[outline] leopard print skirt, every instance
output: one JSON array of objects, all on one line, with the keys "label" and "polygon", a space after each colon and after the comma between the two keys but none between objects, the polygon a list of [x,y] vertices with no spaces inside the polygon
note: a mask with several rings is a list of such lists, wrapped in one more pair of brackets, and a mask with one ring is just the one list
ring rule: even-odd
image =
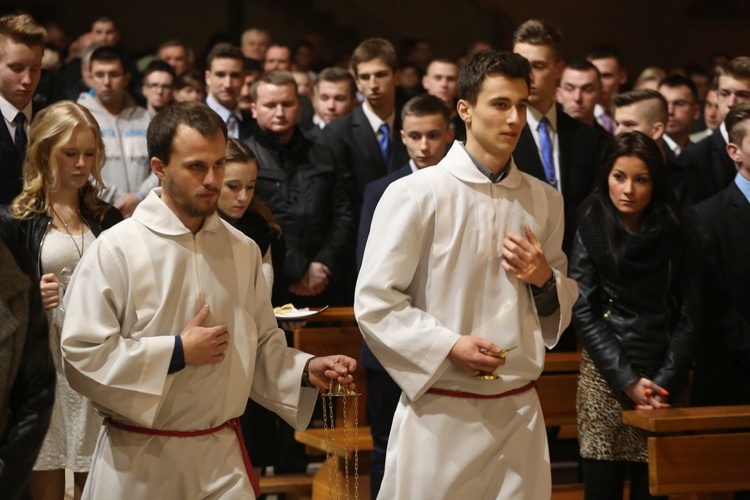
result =
[{"label": "leopard print skirt", "polygon": [[[622,392],[616,392],[605,380],[586,351],[583,350],[581,360],[577,394],[578,434],[581,458],[615,461],[648,462],[647,437],[654,434],[622,423],[622,411],[635,409],[635,403]],[[674,394],[672,406],[686,406],[689,393],[686,387]],[[656,369],[641,370],[641,375],[650,379],[656,374]]]}]

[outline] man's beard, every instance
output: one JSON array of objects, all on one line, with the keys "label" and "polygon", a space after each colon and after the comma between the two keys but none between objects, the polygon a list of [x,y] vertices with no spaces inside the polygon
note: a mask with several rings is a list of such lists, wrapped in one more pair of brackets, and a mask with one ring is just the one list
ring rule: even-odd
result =
[{"label": "man's beard", "polygon": [[172,178],[166,177],[166,186],[172,199],[188,216],[197,218],[200,217],[204,218],[212,214],[216,211],[218,203],[218,190],[205,190],[198,195],[210,192],[216,193],[213,203],[207,206],[196,203],[192,196],[188,193]]}]

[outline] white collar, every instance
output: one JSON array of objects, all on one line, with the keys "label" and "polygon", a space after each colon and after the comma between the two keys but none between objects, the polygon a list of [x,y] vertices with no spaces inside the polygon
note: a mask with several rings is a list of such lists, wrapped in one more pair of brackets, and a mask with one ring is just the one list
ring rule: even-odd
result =
[{"label": "white collar", "polygon": [[527,106],[527,122],[530,128],[535,131],[538,129],[542,116],[546,116],[554,132],[557,132],[557,106],[553,103],[549,110],[543,115],[542,113],[532,106]]},{"label": "white collar", "polygon": [[[132,218],[157,233],[174,236],[192,233],[182,222],[172,210],[161,200],[162,188],[154,188],[142,202],[138,204]],[[199,232],[207,231],[217,233],[220,229],[222,224],[217,211],[206,217],[202,226]]]},{"label": "white collar", "polygon": [[365,115],[373,130],[376,135],[380,127],[383,123],[387,123],[389,127],[389,134],[392,139],[393,135],[393,130],[395,119],[395,109],[388,118],[384,121],[380,118],[377,115],[370,107],[369,103],[366,100],[362,105],[363,111]]},{"label": "white collar", "polygon": [[[481,172],[476,166],[469,155],[463,143],[459,141],[454,141],[453,145],[444,158],[437,165],[446,169],[450,174],[464,182],[475,184],[492,184],[489,178]],[[503,181],[494,185],[504,188],[516,188],[521,184],[522,176],[516,165],[514,160],[511,155],[510,165],[506,176]]]},{"label": "white collar", "polygon": [[219,115],[226,124],[230,115],[232,115],[240,121],[242,121],[242,115],[238,105],[234,110],[230,110],[226,108],[215,100],[211,94],[208,94],[206,98],[206,104]]},{"label": "white collar", "polygon": [[719,127],[720,132],[726,144],[729,144],[728,132],[726,127],[726,123],[722,122]]},{"label": "white collar", "polygon": [[679,156],[682,152],[682,148],[673,140],[665,133],[662,137],[664,141],[667,145],[673,152],[675,156]]},{"label": "white collar", "polygon": [[0,96],[0,111],[7,122],[14,123],[15,118],[19,111],[23,113],[26,117],[26,124],[30,123],[32,118],[32,101],[30,100],[28,104],[22,110],[18,110],[15,106],[5,99],[4,97]]}]

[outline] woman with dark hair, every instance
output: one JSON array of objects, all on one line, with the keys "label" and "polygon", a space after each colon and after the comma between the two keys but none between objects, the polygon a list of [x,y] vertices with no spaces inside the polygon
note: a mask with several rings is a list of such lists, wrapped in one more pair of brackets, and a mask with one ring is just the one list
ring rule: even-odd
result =
[{"label": "woman with dark hair", "polygon": [[[257,243],[263,256],[262,269],[269,291],[273,289],[275,276],[282,276],[285,250],[281,229],[274,219],[270,210],[254,193],[258,175],[259,163],[253,151],[243,142],[229,137],[227,142],[225,172],[218,203],[218,212],[221,217]],[[268,465],[280,466],[290,439],[293,443],[293,430],[273,413],[249,399],[244,413],[240,418],[243,432],[254,466],[264,469]],[[304,326],[304,321],[281,322],[281,327],[288,332]],[[291,339],[288,335],[287,342],[291,344]]]},{"label": "woman with dark hair", "polygon": [[280,226],[276,223],[270,210],[254,193],[257,181],[259,165],[256,156],[246,144],[236,139],[229,138],[227,144],[227,154],[225,166],[225,173],[218,201],[218,211],[220,216],[256,242],[260,249],[263,259],[262,270],[270,292],[273,288],[274,277],[283,275],[284,245]]},{"label": "woman with dark hair", "polygon": [[622,424],[622,411],[636,408],[657,409],[685,405],[688,395],[688,373],[693,361],[697,318],[697,288],[689,273],[696,254],[670,190],[662,152],[655,142],[641,132],[626,132],[617,136],[608,151],[594,190],[579,211],[579,224],[573,244],[569,275],[579,283],[579,298],[573,309],[573,322],[583,344],[577,400],[578,429],[586,499],[621,499],[626,476],[630,479],[631,499],[649,498],[646,433],[639,429]]},{"label": "woman with dark hair", "polygon": [[23,171],[23,191],[15,198],[9,211],[2,210],[0,216],[8,231],[34,258],[40,280],[42,303],[48,314],[50,346],[57,373],[57,387],[51,423],[31,477],[31,491],[34,499],[62,498],[65,490],[65,468],[73,470],[77,498],[84,485],[102,420],[94,410],[90,401],[71,389],[66,378],[62,362],[60,339],[64,317],[62,299],[68,280],[83,254],[101,232],[122,220],[120,212],[97,197],[103,187],[101,172],[106,156],[98,123],[87,109],[70,101],[61,101],[41,111],[31,126]]},{"label": "woman with dark hair", "polygon": [[191,70],[179,76],[175,83],[174,102],[202,102],[205,98],[205,84],[203,75],[199,71]]}]

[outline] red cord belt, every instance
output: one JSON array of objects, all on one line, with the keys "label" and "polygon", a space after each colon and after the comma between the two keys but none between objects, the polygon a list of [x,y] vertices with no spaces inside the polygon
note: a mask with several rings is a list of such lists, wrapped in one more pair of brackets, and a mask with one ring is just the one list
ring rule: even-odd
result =
[{"label": "red cord belt", "polygon": [[522,393],[534,388],[536,381],[532,381],[518,388],[497,394],[489,395],[476,394],[468,392],[458,391],[436,388],[431,388],[426,391],[427,393],[457,398],[478,399],[498,399]]},{"label": "red cord belt", "polygon": [[241,450],[244,464],[254,491],[256,498],[260,496],[260,488],[259,483],[254,473],[252,464],[245,445],[238,417],[234,418],[218,426],[203,430],[189,431],[180,431],[153,429],[130,425],[115,421],[110,418],[104,418],[105,422],[113,427],[130,432],[148,435],[185,438],[202,436],[212,434],[228,427],[234,431],[237,437]]}]

